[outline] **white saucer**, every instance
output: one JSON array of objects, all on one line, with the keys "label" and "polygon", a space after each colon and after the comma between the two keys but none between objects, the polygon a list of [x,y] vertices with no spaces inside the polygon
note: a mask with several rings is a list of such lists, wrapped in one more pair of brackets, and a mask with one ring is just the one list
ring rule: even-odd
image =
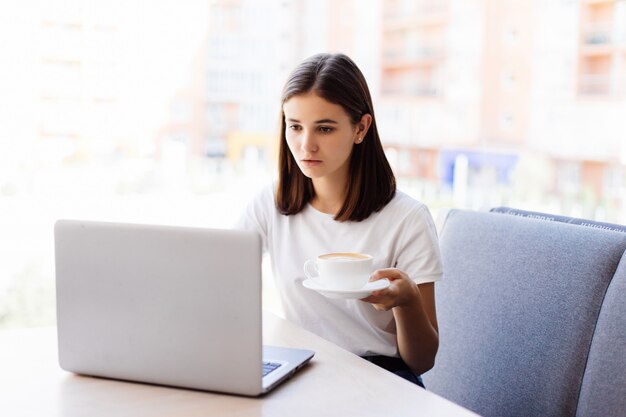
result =
[{"label": "white saucer", "polygon": [[311,279],[306,279],[301,283],[305,288],[313,290],[329,298],[359,299],[367,297],[373,292],[387,288],[390,284],[389,280],[384,278],[379,280],[367,283],[366,285],[359,289],[353,290],[339,289],[335,289],[324,287],[317,282]]}]

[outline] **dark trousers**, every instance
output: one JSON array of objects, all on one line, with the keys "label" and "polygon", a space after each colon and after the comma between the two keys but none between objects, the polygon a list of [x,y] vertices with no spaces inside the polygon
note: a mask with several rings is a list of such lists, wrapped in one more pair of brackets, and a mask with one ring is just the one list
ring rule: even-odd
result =
[{"label": "dark trousers", "polygon": [[400,358],[377,355],[375,356],[365,356],[362,358],[372,363],[393,373],[425,389],[421,376],[413,373],[405,362]]}]

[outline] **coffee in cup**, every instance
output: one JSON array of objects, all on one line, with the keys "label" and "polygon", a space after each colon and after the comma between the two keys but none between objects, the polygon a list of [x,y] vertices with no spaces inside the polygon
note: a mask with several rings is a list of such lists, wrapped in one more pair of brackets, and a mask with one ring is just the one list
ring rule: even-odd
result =
[{"label": "coffee in cup", "polygon": [[307,277],[324,287],[328,288],[344,290],[353,290],[362,288],[368,281],[373,269],[373,256],[359,253],[329,253],[321,255],[314,259],[307,260],[304,265],[304,272]]}]

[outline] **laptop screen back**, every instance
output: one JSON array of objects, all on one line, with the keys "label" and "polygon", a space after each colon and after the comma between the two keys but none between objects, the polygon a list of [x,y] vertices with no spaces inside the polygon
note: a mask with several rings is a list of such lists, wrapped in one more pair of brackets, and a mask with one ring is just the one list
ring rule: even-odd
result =
[{"label": "laptop screen back", "polygon": [[261,392],[262,352],[261,319],[261,245],[259,237],[253,232],[60,220],[55,226],[55,242],[59,359],[62,368],[77,373],[192,388],[254,395]]}]

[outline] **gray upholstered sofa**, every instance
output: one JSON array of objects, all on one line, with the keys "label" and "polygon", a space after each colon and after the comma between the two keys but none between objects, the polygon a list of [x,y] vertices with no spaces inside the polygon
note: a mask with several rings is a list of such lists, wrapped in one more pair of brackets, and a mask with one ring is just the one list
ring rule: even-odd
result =
[{"label": "gray upholstered sofa", "polygon": [[427,388],[482,415],[489,416],[626,416],[626,235],[624,227],[508,209],[499,209],[495,212],[449,211],[441,230],[440,241],[444,266],[444,280],[437,285],[437,305],[440,330],[440,348],[434,368],[423,376]]}]

